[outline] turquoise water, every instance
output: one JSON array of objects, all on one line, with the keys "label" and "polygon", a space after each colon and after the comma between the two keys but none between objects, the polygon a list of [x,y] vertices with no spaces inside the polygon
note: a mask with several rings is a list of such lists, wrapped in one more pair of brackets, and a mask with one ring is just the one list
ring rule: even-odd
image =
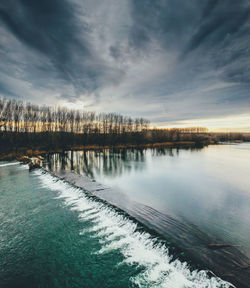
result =
[{"label": "turquoise water", "polygon": [[144,228],[121,211],[116,209],[79,189],[51,175],[40,170],[29,173],[27,167],[16,164],[0,162],[0,287],[116,287],[187,287],[230,287],[227,283],[203,270],[196,270],[179,259],[177,254],[172,260],[167,244],[164,240],[155,237]]}]

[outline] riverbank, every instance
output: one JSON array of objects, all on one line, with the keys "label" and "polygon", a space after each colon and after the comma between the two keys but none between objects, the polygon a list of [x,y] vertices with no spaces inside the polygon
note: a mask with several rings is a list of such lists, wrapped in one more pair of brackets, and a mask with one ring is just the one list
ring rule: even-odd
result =
[{"label": "riverbank", "polygon": [[[32,149],[28,148],[16,148],[15,151],[6,151],[0,152],[0,160],[15,160],[13,159],[21,160],[21,158],[25,156],[30,157],[54,153],[61,153],[65,151],[93,150],[114,149],[122,149],[137,148],[139,149],[169,147],[188,148],[192,148],[198,146],[195,141],[177,141],[175,142],[166,142],[158,143],[138,144],[139,145],[134,144],[110,145],[87,145],[77,146],[65,147],[65,149],[59,148],[46,149],[42,147],[35,147]],[[205,142],[201,144],[204,146],[211,144],[214,144],[214,142]]]}]

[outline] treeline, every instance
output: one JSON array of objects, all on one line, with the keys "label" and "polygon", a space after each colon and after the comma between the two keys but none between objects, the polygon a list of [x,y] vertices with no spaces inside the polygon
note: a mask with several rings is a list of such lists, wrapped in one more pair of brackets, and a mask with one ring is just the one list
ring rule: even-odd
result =
[{"label": "treeline", "polygon": [[35,105],[31,103],[27,103],[13,99],[0,98],[0,152],[4,152],[9,150],[14,151],[25,149],[43,149],[47,151],[58,148],[63,149],[69,149],[74,146],[88,146],[93,145],[102,146],[124,144],[140,144],[145,143],[146,135],[149,128],[149,120],[142,118],[133,118],[115,113],[98,113],[81,110],[74,110],[61,107],[55,107]]},{"label": "treeline", "polygon": [[208,138],[208,129],[203,127],[188,127],[186,128],[178,128],[162,129],[158,129],[156,128],[148,130],[147,136],[149,140],[151,139],[152,143],[157,142],[179,141],[189,141],[204,140]]},{"label": "treeline", "polygon": [[57,107],[41,106],[12,99],[1,98],[0,101],[0,131],[9,132],[18,132],[16,133],[24,132],[28,133],[47,132],[63,132],[91,134],[120,134],[136,132],[142,132],[147,130],[149,126],[149,120],[142,118],[133,118],[114,113],[103,113],[97,114],[94,112],[68,109],[63,107]]},{"label": "treeline", "polygon": [[243,133],[231,132],[226,132],[222,133],[220,132],[216,132],[218,133],[213,133],[211,134],[214,140],[215,138],[216,142],[233,142],[237,141],[242,142],[250,142],[250,133],[246,133],[242,132]]},{"label": "treeline", "polygon": [[162,129],[149,129],[147,133],[149,141],[151,137],[152,143],[156,142],[181,141],[193,141],[198,144],[207,143],[231,142],[250,142],[250,133],[222,132],[209,132],[207,128],[201,127],[190,127],[186,128],[182,128]]},{"label": "treeline", "polygon": [[241,140],[246,141],[250,139],[249,134],[217,133],[209,133],[207,129],[203,127],[195,127],[164,129],[150,128],[148,119],[141,118],[133,118],[114,113],[98,113],[81,110],[75,110],[59,107],[41,106],[10,99],[0,98],[0,152],[13,151],[29,149],[37,149],[47,151],[58,149],[70,149],[75,147],[98,146],[135,145],[153,144],[167,142],[173,142],[185,145],[194,145],[201,146],[205,144],[223,141]]}]

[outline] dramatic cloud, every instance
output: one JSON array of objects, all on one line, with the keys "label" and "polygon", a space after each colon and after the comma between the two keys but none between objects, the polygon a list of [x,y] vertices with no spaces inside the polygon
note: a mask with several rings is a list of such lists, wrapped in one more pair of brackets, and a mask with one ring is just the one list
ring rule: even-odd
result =
[{"label": "dramatic cloud", "polygon": [[145,0],[45,0],[41,1],[25,0],[9,0],[0,2],[0,96],[21,98],[38,103],[67,105],[74,108],[84,106],[88,109],[99,111],[114,111],[127,114],[148,117],[152,123],[161,126],[168,125],[178,125],[196,119],[211,119],[221,117],[233,117],[250,113],[250,3],[246,0],[161,0],[157,1]]}]

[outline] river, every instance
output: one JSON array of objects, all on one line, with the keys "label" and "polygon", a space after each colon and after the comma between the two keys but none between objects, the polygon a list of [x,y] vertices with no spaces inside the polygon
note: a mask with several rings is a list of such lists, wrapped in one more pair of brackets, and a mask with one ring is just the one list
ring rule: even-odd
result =
[{"label": "river", "polygon": [[[133,149],[67,152],[60,154],[47,155],[43,165],[50,173],[39,169],[29,174],[27,166],[6,162],[0,162],[0,232],[0,287],[177,287],[229,287],[226,281],[233,283],[238,287],[248,287],[249,280],[250,230],[250,180],[250,143],[214,145],[198,149],[151,149],[143,150]],[[56,177],[55,175],[66,177],[71,184],[74,174],[83,179],[90,179],[95,185],[90,187],[86,180],[80,189]]]}]

